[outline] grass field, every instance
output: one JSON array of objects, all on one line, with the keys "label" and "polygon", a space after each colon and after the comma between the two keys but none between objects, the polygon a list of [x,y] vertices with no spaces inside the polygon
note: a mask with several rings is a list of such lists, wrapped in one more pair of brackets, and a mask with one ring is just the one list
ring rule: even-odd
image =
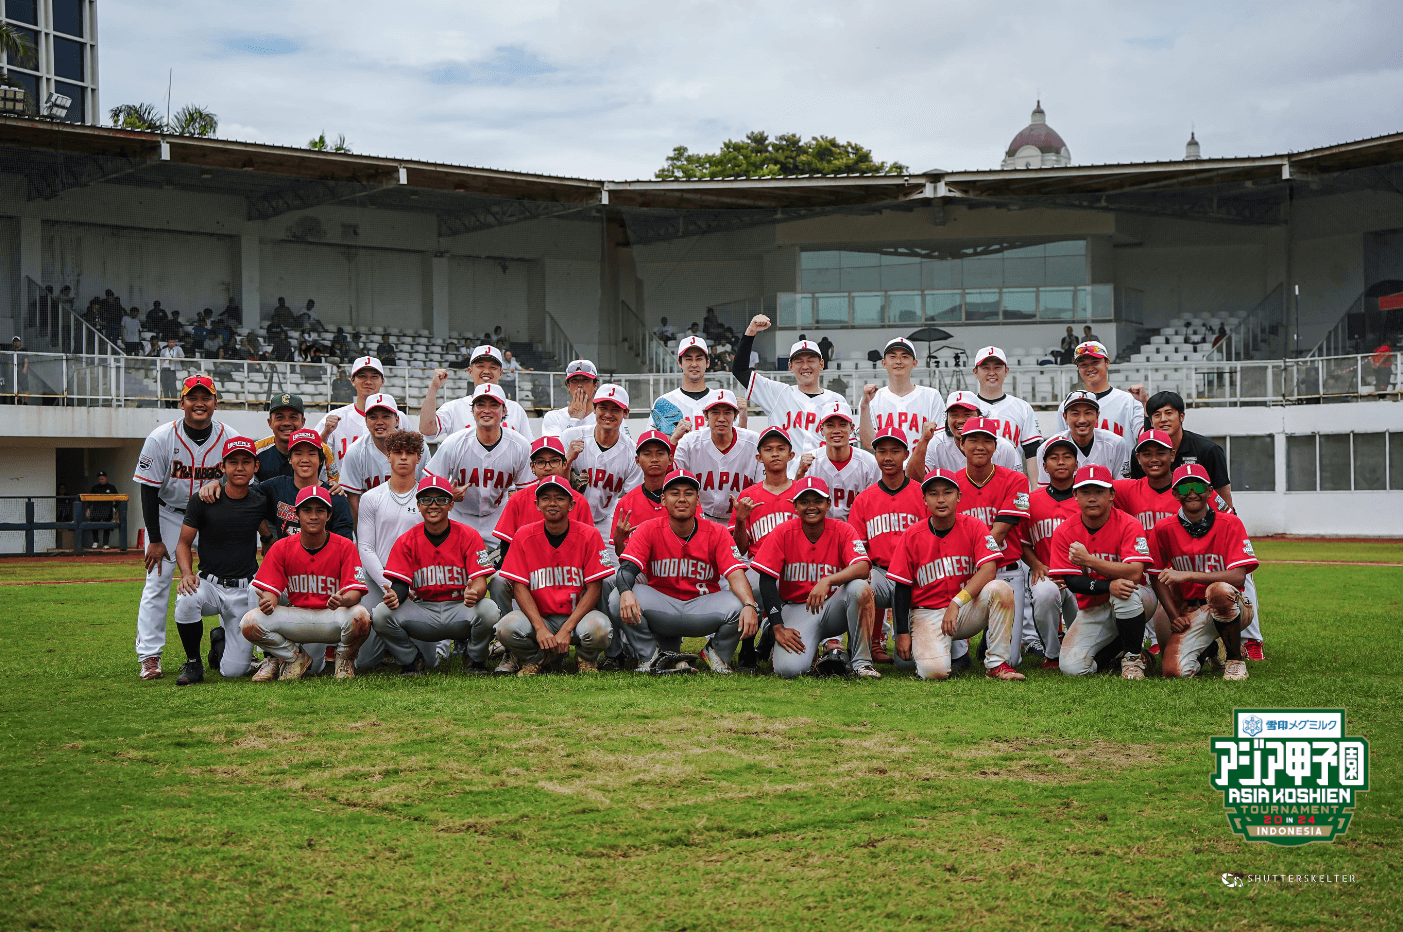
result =
[{"label": "grass field", "polygon": [[[1077,679],[1031,670],[1027,683],[999,683],[968,675],[939,685],[890,674],[879,682],[617,675],[496,680],[441,673],[410,682],[388,674],[262,686],[218,680],[178,690],[179,642],[171,625],[164,681],[138,682],[132,647],[137,581],[0,588],[0,929],[592,929],[877,928],[1398,929],[1403,905],[1400,756],[1403,668],[1395,647],[1403,614],[1403,567],[1285,565],[1259,570],[1268,653],[1247,682]],[[1245,843],[1228,831],[1220,796],[1209,789],[1210,737],[1229,733],[1234,706],[1345,707],[1349,732],[1371,739],[1372,782],[1343,841],[1292,849]],[[118,579],[141,575],[131,562],[0,562],[0,581]],[[1263,558],[1403,563],[1403,546],[1263,541]],[[1222,873],[1355,876],[1357,882],[1222,885]]]}]

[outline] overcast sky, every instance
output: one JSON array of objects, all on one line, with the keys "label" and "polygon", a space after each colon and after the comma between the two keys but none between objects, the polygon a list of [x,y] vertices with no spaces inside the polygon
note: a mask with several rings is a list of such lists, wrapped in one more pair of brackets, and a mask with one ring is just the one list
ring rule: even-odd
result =
[{"label": "overcast sky", "polygon": [[905,162],[912,170],[997,168],[1010,138],[1026,124],[1037,95],[1078,164],[1181,158],[1192,124],[1207,157],[1279,153],[1403,130],[1403,2],[1093,3],[982,4],[935,2],[590,2],[426,0],[243,0],[107,0],[99,5],[102,104],[149,101],[165,106],[168,67],[174,69],[173,108],[193,101],[218,113],[222,138],[301,146],[320,132],[345,135],[354,152],[611,180],[650,178],[676,144],[705,152],[750,130],[830,135],[868,145],[879,160]]}]

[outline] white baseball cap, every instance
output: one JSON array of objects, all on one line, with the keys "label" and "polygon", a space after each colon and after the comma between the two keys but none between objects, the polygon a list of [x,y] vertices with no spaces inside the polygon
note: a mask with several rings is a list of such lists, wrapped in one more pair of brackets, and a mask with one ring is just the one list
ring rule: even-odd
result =
[{"label": "white baseball cap", "polygon": [[945,407],[947,411],[955,407],[965,407],[979,414],[983,414],[983,406],[979,404],[977,396],[972,392],[962,390],[952,393],[947,397]]},{"label": "white baseball cap", "polygon": [[816,423],[821,427],[829,418],[839,417],[851,424],[855,423],[851,407],[847,402],[839,400],[826,404],[820,409]]},{"label": "white baseball cap", "polygon": [[702,409],[704,412],[709,410],[714,407],[723,405],[728,406],[739,412],[740,408],[733,392],[724,389],[720,389],[709,396]]},{"label": "white baseball cap", "polygon": [[916,351],[914,345],[909,339],[902,337],[897,337],[887,342],[883,351],[883,356],[892,351],[893,348],[903,348],[914,357],[916,357]]},{"label": "white baseball cap", "polygon": [[627,412],[629,408],[629,397],[625,388],[615,383],[604,383],[598,387],[593,397],[593,403],[607,402],[615,404]]},{"label": "white baseball cap", "polygon": [[400,411],[393,396],[383,393],[368,396],[363,410],[367,415],[373,408],[381,408],[389,410],[398,415]]},{"label": "white baseball cap", "polygon": [[679,342],[676,353],[679,358],[688,350],[694,348],[699,349],[705,354],[709,355],[709,351],[707,343],[702,337],[693,335],[687,337]]},{"label": "white baseball cap", "polygon": [[481,345],[474,348],[470,356],[470,364],[484,357],[490,357],[500,365],[504,365],[504,358],[500,350],[493,346],[489,345]]},{"label": "white baseball cap", "polygon": [[803,340],[793,343],[788,354],[791,359],[795,356],[802,353],[812,353],[822,359],[823,355],[817,343],[809,340]]},{"label": "white baseball cap", "polygon": [[373,356],[362,356],[354,360],[350,371],[352,375],[365,368],[372,368],[384,378],[385,373],[384,368],[380,360]]},{"label": "white baseball cap", "polygon": [[479,385],[475,388],[471,397],[473,402],[483,397],[487,397],[495,400],[499,402],[505,407],[508,399],[503,389],[498,385],[494,383],[484,383]]},{"label": "white baseball cap", "polygon": [[598,372],[597,368],[593,362],[585,359],[579,359],[569,363],[566,368],[566,380],[568,381],[572,376],[583,375],[598,381]]},{"label": "white baseball cap", "polygon": [[1007,365],[1007,357],[1001,348],[994,346],[987,346],[978,350],[974,357],[973,366],[977,367],[986,359],[993,358]]}]

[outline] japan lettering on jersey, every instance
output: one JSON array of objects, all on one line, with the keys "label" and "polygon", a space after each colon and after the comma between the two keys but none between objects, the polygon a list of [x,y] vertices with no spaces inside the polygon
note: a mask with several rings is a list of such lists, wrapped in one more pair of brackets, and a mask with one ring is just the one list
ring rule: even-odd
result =
[{"label": "japan lettering on jersey", "polygon": [[[1150,486],[1148,476],[1133,480],[1126,479],[1114,480],[1114,503],[1116,507],[1137,519],[1145,530],[1150,531],[1160,520],[1177,515],[1180,505],[1173,492],[1172,485],[1166,485],[1162,490],[1156,490]],[[1220,512],[1228,512],[1232,509],[1218,493],[1211,492],[1211,507]]]},{"label": "japan lettering on jersey", "polygon": [[1060,501],[1053,497],[1050,486],[1044,486],[1031,493],[1029,499],[1029,518],[1020,537],[1031,545],[1038,559],[1045,565],[1051,565],[1051,544],[1053,535],[1063,522],[1080,514],[1079,504],[1073,494]]},{"label": "japan lettering on jersey", "polygon": [[[1097,427],[1127,439],[1127,443],[1133,443],[1143,430],[1145,414],[1141,403],[1122,389],[1111,388],[1104,394],[1097,394],[1100,418]],[[1064,430],[1070,427],[1060,412],[1059,419]]]},{"label": "japan lettering on jersey", "polygon": [[[1130,444],[1126,439],[1106,430],[1095,428],[1089,450],[1085,451],[1074,441],[1077,451],[1077,468],[1090,464],[1105,466],[1113,477],[1129,476]],[[1044,485],[1050,482],[1044,466],[1041,447],[1038,454],[1039,468],[1038,483]],[[1044,445],[1058,439],[1071,439],[1069,432],[1063,431],[1048,438]]]},{"label": "japan lettering on jersey", "polygon": [[891,492],[879,480],[857,496],[847,518],[865,544],[874,564],[884,568],[889,566],[897,543],[908,528],[924,519],[928,514],[920,485],[906,477],[902,486],[897,492]]},{"label": "japan lettering on jersey", "polygon": [[[331,449],[333,460],[331,464],[332,471],[339,475],[339,470],[352,444],[367,434],[364,412],[360,410],[352,403],[333,409],[319,420],[314,428],[319,434],[323,431],[327,418],[335,414],[339,419],[338,424],[326,438],[326,443]],[[398,430],[408,431],[416,429],[406,414],[400,413]]]},{"label": "japan lettering on jersey", "polygon": [[796,458],[817,448],[821,440],[816,430],[818,413],[825,406],[846,399],[838,393],[826,389],[811,397],[794,386],[766,377],[757,372],[752,372],[747,396],[763,409],[770,425],[779,426],[789,432]]},{"label": "japan lettering on jersey", "polygon": [[[793,504],[788,497],[789,485],[779,493],[769,491],[762,483],[758,482],[742,490],[737,500],[748,498],[755,503],[746,519],[746,529],[751,543],[746,555],[751,556],[757,553],[763,540],[779,526],[796,517]],[[737,523],[733,514],[728,528],[734,532]]]},{"label": "japan lettering on jersey", "polygon": [[576,439],[584,440],[584,449],[571,465],[572,470],[583,474],[587,483],[583,493],[590,504],[596,526],[612,516],[614,506],[622,495],[642,483],[643,474],[635,459],[634,443],[626,427],[620,428],[618,440],[608,449],[601,448],[596,440],[594,427],[578,427],[565,431],[561,439],[567,450]]},{"label": "japan lettering on jersey", "polygon": [[944,422],[944,402],[940,393],[933,388],[925,386],[914,386],[912,391],[904,396],[897,395],[887,387],[879,388],[869,404],[868,408],[874,431],[880,432],[885,429],[902,429],[909,439],[917,437],[925,423],[931,421]]},{"label": "japan lettering on jersey", "polygon": [[274,543],[263,560],[253,581],[254,586],[275,594],[286,594],[291,606],[308,609],[327,609],[328,599],[342,589],[367,591],[367,585],[360,580],[360,562],[356,545],[346,538],[330,533],[325,546],[311,554],[303,547],[300,535],[284,538]]},{"label": "japan lettering on jersey", "polygon": [[824,528],[817,541],[810,541],[804,530],[802,520],[796,517],[780,526],[767,535],[752,560],[752,567],[778,580],[781,599],[789,603],[804,602],[816,582],[856,563],[870,560],[865,547],[854,529],[844,521],[826,518]]},{"label": "japan lettering on jersey", "polygon": [[455,505],[450,516],[460,521],[469,516],[480,517],[496,513],[503,507],[507,494],[512,488],[529,484],[536,480],[529,466],[530,442],[513,430],[500,430],[500,440],[489,450],[481,443],[476,429],[459,431],[449,436],[440,446],[425,468],[427,473],[445,478],[455,485],[465,487],[464,499]]},{"label": "japan lettering on jersey", "polygon": [[[475,429],[477,425],[472,408],[472,398],[468,396],[452,400],[439,407],[436,413],[436,432],[434,436],[424,438],[426,442],[438,443],[443,441],[452,434],[465,429]],[[529,444],[534,437],[527,415],[519,403],[508,398],[505,405],[505,413],[500,426],[514,431],[525,437]]]},{"label": "japan lettering on jersey", "polygon": [[[367,434],[356,441],[351,445],[341,463],[338,482],[349,493],[363,493],[389,480],[391,475],[390,464],[387,455],[374,443],[374,438]],[[422,455],[416,466],[415,479],[422,479],[425,467]]]},{"label": "japan lettering on jersey", "polygon": [[693,432],[705,430],[706,426],[706,416],[702,409],[703,405],[713,393],[709,391],[700,398],[694,399],[678,388],[664,394],[655,401],[651,414],[653,428],[669,435],[673,433],[677,424],[684,420],[689,422]]},{"label": "japan lettering on jersey", "polygon": [[[185,433],[181,421],[174,421],[158,427],[145,439],[133,479],[144,485],[158,488],[160,501],[168,507],[183,511],[191,498],[205,482],[220,478],[224,442],[235,434],[219,421],[212,421],[209,437],[201,444],[197,444]],[[172,549],[175,542],[166,542]]]},{"label": "japan lettering on jersey", "polygon": [[587,585],[613,574],[613,569],[605,560],[607,553],[600,535],[593,525],[570,521],[565,538],[558,547],[552,545],[546,535],[544,521],[521,527],[499,572],[506,579],[528,586],[539,610],[543,615],[571,613]]},{"label": "japan lettering on jersey", "polygon": [[678,443],[674,457],[674,468],[688,471],[697,476],[700,483],[700,499],[703,512],[714,520],[730,520],[732,498],[738,498],[742,491],[763,477],[764,469],[756,458],[758,433],[744,428],[735,428],[731,444],[724,450],[717,447],[708,427],[685,434]]},{"label": "japan lettering on jersey", "polygon": [[828,458],[828,447],[826,443],[813,452],[814,458],[805,477],[822,479],[829,486],[832,502],[828,517],[838,520],[846,520],[853,503],[858,495],[873,485],[880,477],[880,470],[872,454],[854,445],[850,447],[851,456],[843,463],[836,463]]},{"label": "japan lettering on jersey", "polygon": [[[1249,574],[1259,566],[1251,541],[1239,517],[1231,513],[1216,513],[1210,531],[1200,539],[1189,535],[1176,515],[1160,520],[1150,533],[1150,548],[1153,562],[1146,572],[1155,575],[1168,568],[1190,573],[1221,573],[1231,569],[1242,568]],[[1200,583],[1181,583],[1179,587],[1182,599],[1197,600],[1205,598],[1207,586]]]},{"label": "japan lettering on jersey", "polygon": [[912,607],[925,609],[941,609],[949,605],[970,577],[986,562],[1000,559],[1000,553],[993,543],[989,528],[970,514],[956,514],[954,526],[942,536],[935,533],[928,519],[913,525],[897,541],[887,573],[889,579],[912,587]]},{"label": "japan lettering on jersey", "polygon": [[970,514],[992,529],[997,520],[1004,518],[1014,525],[1008,532],[1004,542],[1002,566],[1021,559],[1022,524],[1029,516],[1030,497],[1026,477],[1021,473],[995,465],[992,476],[982,485],[977,485],[968,478],[967,470],[959,470],[956,477],[962,492],[957,512]]},{"label": "japan lettering on jersey", "polygon": [[[1063,522],[1053,534],[1048,574],[1062,576],[1088,575],[1094,579],[1106,579],[1092,569],[1075,566],[1069,556],[1071,543],[1081,542],[1091,556],[1109,562],[1153,564],[1145,531],[1136,520],[1123,512],[1112,508],[1106,523],[1095,531],[1088,529],[1080,515]],[[1078,604],[1083,610],[1108,602],[1109,594],[1089,594],[1075,593]]]},{"label": "japan lettering on jersey", "polygon": [[471,527],[450,520],[448,535],[437,547],[428,538],[423,525],[410,529],[396,541],[385,564],[385,577],[407,582],[418,599],[428,601],[444,601],[461,599],[469,580],[494,573],[494,567],[481,536]]},{"label": "japan lettering on jersey", "polygon": [[[935,435],[927,446],[926,461],[926,472],[938,468],[957,472],[966,467],[967,461],[955,438],[946,430],[941,430]],[[992,461],[997,466],[1016,471],[1021,471],[1023,467],[1021,452],[1009,441],[1001,437],[997,441]]]},{"label": "japan lettering on jersey", "polygon": [[[511,542],[518,530],[526,525],[544,520],[536,505],[535,490],[540,481],[538,480],[517,490],[510,495],[493,531],[493,536],[504,541]],[[593,524],[592,512],[589,504],[583,495],[571,488],[570,491],[575,504],[568,516],[570,520]]]},{"label": "japan lettering on jersey", "polygon": [[645,522],[632,534],[620,559],[628,561],[646,573],[650,587],[665,595],[684,601],[719,591],[721,579],[734,571],[745,569],[745,564],[728,533],[721,525],[705,520],[697,520],[695,530],[690,539],[682,539],[672,530],[670,517],[658,517]]},{"label": "japan lettering on jersey", "polygon": [[999,438],[1008,440],[1019,451],[1023,445],[1042,441],[1042,433],[1032,406],[1022,399],[1006,394],[994,402],[980,396],[979,401],[988,412],[985,416],[999,421]]}]

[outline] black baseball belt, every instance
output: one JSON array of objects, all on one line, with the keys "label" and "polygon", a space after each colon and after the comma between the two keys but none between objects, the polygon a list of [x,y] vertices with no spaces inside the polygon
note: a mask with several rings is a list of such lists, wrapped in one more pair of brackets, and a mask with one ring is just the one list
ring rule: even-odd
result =
[{"label": "black baseball belt", "polygon": [[251,584],[252,578],[219,577],[209,574],[200,571],[197,575],[201,578],[227,588],[243,588]]}]

